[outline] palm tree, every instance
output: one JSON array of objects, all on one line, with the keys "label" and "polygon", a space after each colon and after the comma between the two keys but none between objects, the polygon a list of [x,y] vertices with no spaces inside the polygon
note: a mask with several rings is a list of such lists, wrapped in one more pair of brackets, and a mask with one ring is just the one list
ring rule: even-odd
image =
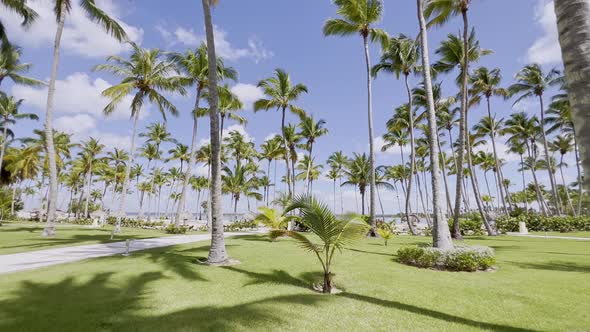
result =
[{"label": "palm tree", "polygon": [[[273,195],[273,198],[276,197],[276,161],[283,156],[284,152],[282,145],[282,139],[278,136],[276,136],[267,140],[261,145],[260,158],[268,160],[267,172],[267,176],[271,177],[270,176],[270,170],[273,159],[275,162],[274,186],[275,195]],[[269,204],[267,194],[267,200],[266,204]],[[265,189],[268,191],[268,188]]]},{"label": "palm tree", "polygon": [[335,19],[331,19],[325,22],[323,30],[324,35],[347,36],[358,34],[362,37],[365,55],[367,84],[367,108],[369,136],[369,172],[370,198],[369,217],[371,225],[370,236],[376,236],[375,205],[375,161],[374,144],[373,121],[372,98],[372,89],[371,66],[369,50],[369,41],[379,41],[384,49],[387,44],[389,39],[387,33],[383,30],[371,27],[382,19],[383,7],[381,0],[334,0],[338,8],[337,13],[343,18]]},{"label": "palm tree", "polygon": [[348,163],[348,157],[346,157],[342,151],[337,151],[333,153],[328,157],[327,164],[333,169],[335,169],[338,174],[339,184],[340,190],[340,194],[341,214],[344,214],[343,194],[342,191],[342,179],[344,174],[344,169]]},{"label": "palm tree", "polygon": [[[571,102],[572,112],[578,126],[576,134],[576,138],[581,146],[590,146],[590,129],[586,120],[588,112],[586,98],[588,91],[590,63],[590,23],[587,18],[590,17],[590,3],[586,0],[571,1],[559,0],[555,0],[554,4],[560,43],[564,62],[565,76],[570,97]],[[586,174],[590,174],[590,158],[584,157],[582,161]],[[584,183],[588,184],[590,177],[587,177]],[[581,206],[579,204],[578,209],[578,213],[580,213]],[[579,190],[580,196],[579,200],[581,201],[581,189]],[[579,176],[578,182],[582,180]],[[579,183],[580,188],[583,186]]]},{"label": "palm tree", "polygon": [[[472,87],[471,92],[472,95],[482,95],[486,98],[487,117],[489,123],[492,124],[496,122],[495,115],[492,116],[490,100],[492,96],[505,97],[508,95],[508,90],[499,87],[502,79],[500,69],[496,68],[491,70],[485,67],[481,67],[476,69],[470,79]],[[501,201],[504,205],[504,209],[506,212],[506,200],[510,199],[503,189],[503,175],[502,168],[500,167],[496,141],[496,134],[498,130],[497,125],[501,125],[502,120],[499,120],[496,125],[487,127],[490,129],[489,135],[492,143],[493,152],[496,163],[495,167],[496,171],[496,181],[500,189],[499,193]]]},{"label": "palm tree", "polygon": [[128,95],[133,94],[133,99],[131,105],[131,116],[133,120],[133,125],[130,152],[130,159],[126,166],[125,175],[117,215],[117,220],[115,232],[119,232],[121,218],[125,215],[124,210],[130,176],[130,172],[135,152],[135,144],[137,124],[144,103],[146,99],[157,107],[165,121],[167,110],[173,115],[179,114],[176,108],[161,92],[186,94],[186,90],[182,86],[182,78],[174,74],[178,74],[177,68],[173,62],[161,60],[162,52],[157,49],[143,49],[132,43],[133,51],[128,60],[117,56],[111,56],[106,59],[109,63],[96,66],[94,70],[110,72],[123,78],[121,82],[103,91],[102,95],[110,99],[110,103],[106,105],[103,111],[107,116],[113,113],[115,109]]},{"label": "palm tree", "polygon": [[339,171],[334,167],[330,167],[329,171],[326,174],[326,178],[333,181],[333,212],[336,213],[336,181],[341,178],[341,175]]},{"label": "palm tree", "polygon": [[537,116],[529,117],[523,112],[511,114],[511,117],[506,121],[506,125],[502,133],[510,135],[507,141],[509,145],[517,148],[519,145],[523,144],[528,156],[525,160],[520,160],[523,167],[527,162],[535,183],[535,189],[542,213],[546,216],[547,212],[545,209],[543,196],[540,190],[536,174],[538,149],[537,144],[542,137],[539,121]]},{"label": "palm tree", "polygon": [[[4,79],[8,78],[16,84],[31,86],[40,86],[45,84],[44,82],[22,75],[29,71],[32,66],[30,63],[21,63],[20,59],[21,57],[21,50],[14,46],[10,45],[8,51],[0,50],[0,86]],[[0,21],[0,30],[2,29]]]},{"label": "palm tree", "polygon": [[197,192],[197,205],[196,205],[198,210],[199,220],[201,219],[201,204],[200,206],[201,200],[201,192],[209,187],[209,180],[207,177],[201,176],[192,176],[190,180],[190,184],[192,189]]},{"label": "palm tree", "polygon": [[279,210],[268,207],[259,207],[258,210],[259,212],[254,219],[255,222],[261,223],[270,228],[269,236],[271,241],[275,241],[279,237],[285,234],[288,224],[289,220],[293,218],[292,216],[287,216],[282,214]]},{"label": "palm tree", "polygon": [[253,197],[257,200],[261,200],[262,196],[254,190],[257,188],[257,178],[252,173],[252,164],[241,165],[240,163],[237,163],[233,170],[226,166],[223,168],[222,185],[223,192],[230,194],[232,199],[234,214],[237,214],[237,206],[242,194],[247,197]]},{"label": "palm tree", "polygon": [[236,121],[240,124],[245,125],[247,122],[246,118],[236,113],[243,109],[243,103],[239,99],[239,97],[232,92],[229,86],[225,85],[219,89],[219,99],[218,104],[220,115],[220,125],[221,139],[223,143],[223,133],[225,121],[226,118]]},{"label": "palm tree", "polygon": [[302,137],[294,125],[290,124],[285,127],[283,134],[284,136],[284,142],[286,142],[286,147],[284,151],[285,156],[288,154],[289,157],[288,162],[290,162],[291,167],[292,175],[289,179],[289,175],[287,173],[287,184],[290,182],[292,185],[292,190],[295,194],[295,187],[296,183],[295,174],[295,166],[298,159],[298,156],[296,148],[298,147]]},{"label": "palm tree", "polygon": [[[318,138],[322,136],[327,135],[329,131],[325,128],[326,120],[321,119],[316,122],[312,114],[308,116],[303,116],[298,126],[301,129],[300,134],[305,140],[305,148],[309,154],[310,160],[313,160],[313,148],[314,144]],[[305,183],[306,185],[312,181],[309,181],[310,176],[311,168],[308,168],[305,172]],[[311,188],[307,186],[307,191],[308,195],[311,191]],[[311,167],[311,164],[307,165]]]},{"label": "palm tree", "polygon": [[24,99],[17,100],[12,96],[8,96],[4,93],[0,91],[0,129],[2,132],[2,139],[0,143],[0,170],[2,169],[3,161],[9,138],[14,139],[14,133],[10,128],[10,126],[16,124],[17,121],[23,119],[38,120],[38,115],[31,113],[20,113],[19,109]]},{"label": "palm tree", "polygon": [[287,230],[286,234],[296,240],[305,249],[311,252],[315,253],[323,268],[323,284],[321,288],[323,293],[331,293],[334,287],[333,280],[332,263],[336,250],[340,251],[345,248],[350,246],[353,242],[362,238],[366,233],[368,227],[357,217],[348,216],[341,220],[336,218],[334,214],[330,212],[329,207],[312,196],[307,195],[303,195],[295,198],[284,212],[284,215],[295,210],[299,210],[301,217],[299,221],[321,240],[320,244],[313,243],[310,239],[301,233]]},{"label": "palm tree", "polygon": [[308,188],[307,192],[312,192],[313,181],[318,179],[322,169],[323,169],[323,165],[315,164],[315,158],[308,156],[310,155],[305,155],[299,162],[296,168],[301,173],[296,174],[296,179],[301,181],[305,181],[304,184]]},{"label": "palm tree", "polygon": [[[196,91],[196,95],[194,107],[191,112],[193,120],[192,138],[191,143],[189,160],[183,181],[181,194],[179,198],[179,203],[174,220],[181,220],[181,214],[185,209],[186,196],[190,178],[192,174],[192,166],[196,158],[197,146],[197,139],[198,119],[207,115],[208,109],[204,108],[200,108],[200,101],[204,92],[208,85],[208,67],[209,69],[207,45],[203,42],[198,49],[194,52],[190,50],[183,54],[173,54],[172,58],[183,74],[188,85],[195,86]],[[216,58],[217,66],[216,66],[218,78],[221,80],[225,78],[233,80],[237,80],[237,72],[231,67],[226,67],[222,58]]]},{"label": "palm tree", "polygon": [[574,138],[570,135],[563,136],[559,135],[550,143],[549,147],[550,151],[559,152],[560,156],[560,161],[558,165],[562,180],[562,183],[565,189],[566,196],[568,204],[571,210],[573,215],[577,215],[576,211],[573,206],[569,192],[568,187],[565,181],[563,170],[563,166],[568,166],[564,162],[564,156],[574,150]]},{"label": "palm tree", "polygon": [[[27,5],[26,0],[1,0],[0,5],[8,11],[14,12],[23,20],[21,24],[22,27],[27,28],[31,26],[33,22],[37,19],[38,15],[34,10]],[[1,20],[0,22],[0,41],[2,48],[0,54],[3,53],[5,54],[10,53],[10,49],[12,46],[9,41],[5,28]]]},{"label": "palm tree", "polygon": [[184,167],[184,163],[189,162],[190,159],[189,148],[188,146],[181,143],[177,142],[174,148],[168,150],[168,154],[171,156],[165,160],[167,161],[171,161],[176,160],[180,161],[180,172],[183,172]]},{"label": "palm tree", "polygon": [[[286,122],[285,124],[286,110],[288,109],[293,113],[300,116],[304,114],[303,110],[293,104],[302,94],[308,92],[307,86],[300,84],[292,85],[289,74],[281,69],[275,69],[274,76],[258,82],[258,87],[262,88],[264,93],[268,98],[257,100],[254,104],[254,111],[276,109],[281,111],[281,132],[283,139],[283,143],[287,148],[288,144],[286,134]],[[291,170],[289,164],[290,159],[292,158],[290,149],[285,149],[285,159],[287,175],[287,181],[288,193],[291,197],[294,192],[294,182],[292,179]]]},{"label": "palm tree", "polygon": [[[181,169],[180,169],[176,167],[171,167],[166,174],[169,180],[171,180],[170,182],[170,186],[168,198],[166,205],[165,216],[168,216],[169,211],[170,199],[175,198],[172,205],[172,209],[174,209],[174,205],[176,204],[176,195],[175,191],[176,189],[177,181],[181,180],[184,175],[184,174]],[[180,196],[177,197],[180,198]]]},{"label": "palm tree", "polygon": [[221,171],[221,146],[218,101],[218,78],[216,74],[217,66],[217,61],[214,36],[213,25],[210,6],[216,4],[218,0],[202,0],[204,16],[206,35],[208,59],[209,104],[211,153],[211,161],[210,166],[211,170],[210,185],[210,205],[212,230],[210,251],[208,256],[207,263],[217,265],[222,264],[226,264],[230,262],[226,251],[223,232],[223,221],[221,197],[222,192]]},{"label": "palm tree", "polygon": [[[583,193],[581,165],[580,164],[580,154],[578,142],[576,134],[576,129],[574,125],[572,111],[569,99],[567,93],[554,96],[553,101],[549,107],[545,121],[550,127],[547,129],[547,133],[550,134],[560,130],[563,134],[572,136],[574,145],[574,151],[576,163],[578,188],[578,197],[582,197]],[[578,198],[577,207],[577,214],[580,215],[582,207],[582,200]]]},{"label": "palm tree", "polygon": [[82,150],[80,153],[81,156],[88,161],[88,169],[86,175],[85,188],[84,192],[85,198],[84,214],[84,218],[89,218],[88,209],[89,205],[91,188],[92,184],[93,164],[100,160],[96,157],[102,152],[106,145],[98,143],[100,141],[91,137],[87,141],[83,142],[82,146]]},{"label": "palm tree", "polygon": [[427,106],[428,122],[430,137],[430,158],[433,199],[433,212],[434,217],[433,226],[433,246],[438,248],[445,249],[453,248],[453,244],[446,219],[442,211],[442,197],[440,193],[440,175],[438,137],[438,129],[436,119],[436,115],[433,92],[427,33],[426,21],[424,15],[423,4],[423,0],[417,0],[417,13],[420,29],[420,41],[422,61],[422,71],[424,78],[424,82],[427,99]]},{"label": "palm tree", "polygon": [[[538,63],[526,66],[515,75],[515,79],[517,82],[508,88],[511,96],[519,95],[514,104],[518,103],[525,99],[534,97],[538,98],[540,109],[540,117],[542,140],[545,157],[545,161],[549,164],[550,157],[546,132],[544,128],[545,120],[545,110],[543,98],[545,91],[549,88],[557,85],[562,82],[559,71],[553,69],[546,73],[542,69]],[[551,185],[552,195],[557,214],[561,213],[559,197],[558,197],[555,179],[550,167],[548,172]]]},{"label": "palm tree", "polygon": [[[66,18],[69,13],[72,6],[72,0],[55,0],[54,12],[57,23],[53,53],[53,60],[48,90],[46,113],[45,125],[47,149],[49,157],[49,177],[50,181],[49,200],[46,226],[43,232],[43,236],[53,236],[55,232],[54,222],[57,203],[57,168],[54,149],[53,134],[53,113],[55,89],[59,60],[60,44]],[[116,39],[120,41],[127,40],[126,33],[117,21],[108,16],[103,10],[97,7],[94,0],[80,0],[80,6],[86,15],[88,17],[99,25]],[[127,81],[128,91],[134,87]],[[121,95],[119,102],[123,97]]]},{"label": "palm tree", "polygon": [[[409,129],[410,141],[410,169],[413,174],[415,170],[415,148],[413,103],[414,99],[409,84],[409,75],[416,70],[419,57],[419,49],[416,41],[404,35],[399,36],[391,39],[387,48],[383,50],[380,63],[373,67],[372,71],[374,75],[381,71],[395,73],[397,80],[403,74],[408,99],[407,112],[407,128]],[[406,202],[405,209],[406,219],[410,225],[410,195],[412,188],[412,178],[410,177],[408,184],[408,189],[406,193]]]},{"label": "palm tree", "polygon": [[[468,84],[468,63],[477,61],[483,56],[491,53],[490,50],[481,49],[475,35],[475,31],[473,29],[467,39],[466,43],[462,40],[460,36],[449,34],[436,51],[442,58],[433,66],[437,71],[444,72],[449,72],[456,68],[460,71],[457,82],[461,84],[461,111],[459,121],[460,122],[458,152],[456,164],[456,175],[457,175],[455,204],[453,234],[454,238],[460,238],[460,234],[456,231],[458,228],[459,218],[461,211],[461,192],[463,184],[463,163],[466,158],[471,174],[475,174],[471,158],[472,152],[468,143],[469,130],[469,122],[467,117],[469,108],[467,82]],[[479,192],[478,183],[471,178],[472,187],[475,194],[475,200],[482,219],[487,220],[481,199],[477,193]],[[440,5],[441,0],[433,0]]]}]

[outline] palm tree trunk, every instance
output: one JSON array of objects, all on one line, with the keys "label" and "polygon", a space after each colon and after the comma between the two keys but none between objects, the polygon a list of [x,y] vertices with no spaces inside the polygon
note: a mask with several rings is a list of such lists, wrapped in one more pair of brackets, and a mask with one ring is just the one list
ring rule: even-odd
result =
[{"label": "palm tree trunk", "polygon": [[12,191],[11,208],[10,212],[11,211],[10,215],[13,216],[14,216],[15,212],[15,204],[16,198],[17,184],[16,182],[13,186]]},{"label": "palm tree trunk", "polygon": [[202,0],[204,15],[206,34],[208,58],[209,80],[210,131],[211,149],[211,204],[212,228],[211,245],[207,261],[210,264],[221,264],[228,261],[228,256],[225,247],[223,221],[221,191],[221,149],[219,119],[218,100],[217,71],[217,61],[214,38],[213,27],[210,8],[210,0]]},{"label": "palm tree trunk", "polygon": [[567,185],[565,179],[563,171],[563,161],[564,155],[562,154],[560,158],[560,163],[559,167],[561,175],[563,185],[565,193],[566,193],[566,198],[573,215],[575,216],[577,215],[572,202]]},{"label": "palm tree trunk", "polygon": [[560,215],[561,213],[561,203],[557,192],[556,183],[553,172],[553,166],[551,163],[551,157],[549,153],[548,144],[545,130],[544,126],[545,122],[545,116],[544,105],[542,95],[539,95],[539,98],[541,110],[541,130],[543,142],[543,145],[545,156],[551,187],[554,204],[557,214]]},{"label": "palm tree trunk", "polygon": [[[569,98],[571,102],[572,112],[576,126],[576,139],[580,142],[580,146],[584,148],[590,146],[590,124],[587,120],[588,116],[588,89],[590,82],[590,19],[590,0],[555,0],[554,4],[561,47]],[[590,158],[588,153],[582,153],[582,163],[586,174],[590,174]],[[578,212],[581,215],[581,204],[582,194],[580,181]],[[586,176],[584,180],[586,187],[590,182],[590,176]]]},{"label": "palm tree trunk", "polygon": [[53,137],[53,111],[55,91],[55,85],[59,61],[60,48],[60,44],[65,21],[65,16],[68,11],[67,8],[68,2],[62,0],[58,21],[54,44],[52,69],[48,89],[48,94],[46,108],[45,130],[46,140],[46,148],[49,167],[49,194],[46,225],[41,236],[49,237],[55,235],[55,228],[54,224],[56,216],[57,196],[57,172],[56,155]]},{"label": "palm tree trunk", "polygon": [[344,214],[343,209],[343,199],[342,182],[342,177],[340,177],[339,181],[340,189],[339,187],[340,195],[340,202],[341,212],[342,216]]},{"label": "palm tree trunk", "polygon": [[547,218],[548,214],[545,208],[544,199],[542,194],[540,190],[539,183],[536,176],[536,168],[534,164],[534,162],[535,164],[537,159],[536,152],[534,156],[533,153],[529,144],[527,144],[527,149],[529,154],[529,158],[533,159],[533,164],[530,170],[532,174],[534,182],[535,190],[537,197],[537,201],[540,209],[543,215]]},{"label": "palm tree trunk", "polygon": [[129,160],[126,166],[125,175],[123,183],[116,219],[116,224],[113,233],[119,233],[121,230],[121,220],[126,217],[125,208],[125,204],[130,178],[130,173],[134,158],[135,150],[135,142],[136,136],[137,124],[139,117],[139,110],[136,110],[133,124],[131,144],[129,156]]},{"label": "palm tree trunk", "polygon": [[[193,114],[193,127],[191,144],[189,161],[187,162],[187,166],[185,174],[184,174],[182,190],[179,202],[174,220],[175,220],[175,224],[178,228],[181,217],[181,214],[185,209],[187,190],[192,172],[192,166],[196,161],[197,134],[198,124],[198,119],[196,114]],[[197,88],[196,94],[195,107],[195,113],[196,113],[199,107],[199,103],[201,95],[201,89]]]},{"label": "palm tree trunk", "polygon": [[[445,192],[447,204],[447,216],[452,216],[453,211],[451,201],[450,193],[447,179],[446,166],[444,163],[441,163],[441,171],[443,179],[444,186],[445,188]],[[439,147],[439,151],[442,151],[441,143],[439,139],[438,145]]]},{"label": "palm tree trunk", "polygon": [[372,99],[372,79],[370,73],[371,67],[367,35],[363,35],[363,40],[365,55],[367,82],[368,123],[369,135],[369,176],[370,180],[369,187],[369,220],[371,228],[369,235],[373,237],[377,236],[376,232],[375,209],[375,162],[374,143],[373,122]]},{"label": "palm tree trunk", "polygon": [[[508,210],[506,205],[506,201],[505,194],[503,188],[503,180],[500,163],[497,151],[496,140],[496,135],[495,124],[491,129],[491,134],[490,132],[491,137],[493,152],[494,155],[496,172],[494,173],[499,190],[498,194],[502,204],[505,213],[507,214]],[[492,118],[491,111],[490,98],[486,96],[487,109],[488,117],[494,121],[496,117]]]},{"label": "palm tree trunk", "polygon": [[363,191],[360,192],[361,198],[361,215],[365,216],[365,192]]},{"label": "palm tree trunk", "polygon": [[0,146],[0,170],[2,170],[4,155],[5,157],[5,153],[7,142],[8,123],[7,123],[4,125],[3,132],[2,144]]},{"label": "palm tree trunk", "polygon": [[305,181],[307,188],[307,194],[310,194],[311,190],[310,189],[309,181],[311,164],[312,164],[312,159],[313,143],[310,143],[309,156],[309,162],[307,166],[306,172],[306,176]]},{"label": "palm tree trunk", "polygon": [[420,178],[418,173],[415,174],[417,185],[421,204],[425,219],[426,220],[429,227],[432,227],[432,222],[430,218],[430,215],[425,205],[424,200],[422,188]]},{"label": "palm tree trunk", "polygon": [[[410,174],[414,174],[416,168],[415,153],[414,123],[413,108],[413,100],[411,91],[408,80],[408,76],[406,73],[405,78],[405,85],[408,98],[409,112],[409,128],[408,128],[410,136]],[[411,203],[410,197],[412,189],[412,176],[410,176],[408,180],[408,184],[406,194],[405,208],[406,220],[409,229],[412,235],[416,235],[417,234],[411,221],[410,217],[412,213],[411,208]],[[405,165],[402,160],[402,164],[405,168]],[[403,157],[403,150],[402,152],[402,159]]]},{"label": "palm tree trunk", "polygon": [[433,213],[434,217],[433,234],[433,246],[442,249],[448,249],[453,248],[453,244],[446,219],[442,211],[442,197],[440,194],[440,170],[438,157],[439,153],[438,148],[437,124],[435,110],[429,57],[428,42],[426,24],[423,11],[423,0],[417,0],[417,13],[420,29],[421,46],[422,50],[421,54],[424,78],[424,82],[427,94],[428,114],[429,131],[431,139],[430,144],[431,173],[433,198]]},{"label": "palm tree trunk", "polygon": [[336,213],[336,179],[334,179],[333,182],[333,209],[335,215]]},{"label": "palm tree trunk", "polygon": [[[283,107],[281,111],[282,112],[281,117],[281,130],[285,152],[284,159],[285,157],[286,171],[286,175],[288,194],[289,197],[292,198],[294,194],[291,185],[292,177],[291,179],[290,158],[290,151],[285,133],[286,109]],[[293,186],[294,188],[294,183]]]},{"label": "palm tree trunk", "polygon": [[[469,169],[471,173],[471,178],[472,188],[474,193],[474,197],[485,228],[489,236],[496,236],[497,234],[495,230],[491,226],[489,222],[488,217],[484,209],[478,182],[476,171],[473,165],[471,144],[469,139],[466,140],[467,154],[467,160]],[[465,136],[469,137],[469,132],[467,131]]]},{"label": "palm tree trunk", "polygon": [[90,194],[91,189],[92,169],[92,161],[90,161],[88,176],[85,193],[85,201],[84,214],[84,218],[88,218],[88,213]]},{"label": "palm tree trunk", "polygon": [[581,215],[583,190],[582,179],[580,161],[580,156],[578,143],[576,135],[576,131],[574,127],[574,149],[576,164],[577,171],[578,191],[577,213],[577,215]]}]

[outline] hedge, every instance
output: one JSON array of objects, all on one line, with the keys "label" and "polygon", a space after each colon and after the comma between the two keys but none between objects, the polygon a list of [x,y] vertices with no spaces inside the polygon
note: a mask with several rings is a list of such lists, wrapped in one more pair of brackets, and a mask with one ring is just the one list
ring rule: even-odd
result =
[{"label": "hedge", "polygon": [[462,246],[447,250],[443,250],[431,247],[406,247],[400,248],[397,252],[398,261],[401,263],[423,268],[431,268],[443,270],[473,272],[481,270],[485,271],[492,267],[495,263],[495,254],[492,248],[481,246]]},{"label": "hedge", "polygon": [[540,215],[531,214],[512,217],[501,217],[496,220],[496,225],[498,230],[503,233],[510,232],[515,232],[519,231],[519,222],[525,222],[526,226],[529,231],[536,231],[540,232],[545,231],[563,232],[582,231],[590,231],[590,216],[566,216],[544,217]]}]

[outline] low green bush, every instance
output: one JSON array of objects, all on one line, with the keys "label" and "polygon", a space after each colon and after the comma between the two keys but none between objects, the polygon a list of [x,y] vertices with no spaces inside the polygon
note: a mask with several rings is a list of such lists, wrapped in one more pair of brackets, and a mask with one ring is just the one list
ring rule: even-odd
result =
[{"label": "low green bush", "polygon": [[[161,221],[154,221],[154,222],[135,219],[129,218],[123,218],[121,221],[121,226],[123,227],[136,228],[153,228],[162,227],[165,223]],[[111,216],[106,219],[108,225],[115,225],[116,223],[117,218],[113,216]]]},{"label": "low green bush", "polygon": [[181,225],[177,227],[176,225],[171,223],[165,228],[165,232],[168,234],[187,234],[185,233],[191,228],[185,225]]},{"label": "low green bush", "polygon": [[397,252],[398,261],[401,263],[423,268],[432,268],[453,271],[461,271],[472,272],[480,270],[486,270],[492,267],[495,263],[495,255],[493,249],[488,247],[476,246],[463,246],[448,250],[442,250],[437,248],[427,247],[406,247],[400,248]]},{"label": "low green bush", "polygon": [[224,231],[229,232],[241,231],[254,230],[258,229],[258,222],[257,222],[253,220],[239,220],[230,224],[224,225]]},{"label": "low green bush", "polygon": [[496,220],[496,224],[499,231],[503,233],[510,232],[515,232],[519,231],[519,222],[525,222],[526,225],[529,231],[549,231],[560,232],[585,231],[590,231],[590,216],[562,216],[546,217],[535,214],[524,214],[514,217],[501,217]]},{"label": "low green bush", "polygon": [[[462,235],[484,235],[484,230],[482,229],[483,223],[481,216],[477,213],[470,213],[461,216],[459,220],[460,231]],[[449,217],[448,222],[450,231],[452,232],[453,219]]]}]

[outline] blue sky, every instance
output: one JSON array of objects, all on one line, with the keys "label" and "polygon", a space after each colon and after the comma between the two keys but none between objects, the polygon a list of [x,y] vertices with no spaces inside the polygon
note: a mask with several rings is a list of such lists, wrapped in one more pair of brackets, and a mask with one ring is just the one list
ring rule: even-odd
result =
[{"label": "blue sky", "polygon": [[[260,145],[269,134],[279,132],[280,118],[277,112],[253,114],[250,103],[261,95],[254,86],[258,81],[271,75],[274,68],[283,68],[290,73],[293,81],[306,84],[310,92],[297,103],[308,112],[326,120],[331,134],[320,139],[314,149],[318,160],[323,162],[332,151],[361,152],[368,150],[364,57],[360,37],[339,38],[322,36],[323,21],[336,15],[335,7],[330,1],[304,0],[294,1],[222,0],[214,12],[218,52],[239,71],[239,84],[234,90],[246,104],[244,112],[249,121],[244,130]],[[110,147],[128,147],[131,124],[124,106],[110,119],[105,119],[100,113],[105,104],[99,93],[116,82],[116,78],[104,73],[94,73],[89,70],[110,54],[128,54],[127,47],[119,44],[88,21],[76,5],[66,24],[62,45],[62,54],[58,77],[55,124],[59,129],[70,132],[79,140],[94,135]],[[474,2],[470,11],[470,19],[475,28],[482,47],[494,50],[494,54],[484,58],[479,65],[501,68],[506,86],[511,83],[513,74],[526,63],[537,62],[548,68],[561,65],[552,4],[546,0],[483,0]],[[197,46],[203,39],[204,31],[200,1],[158,1],[154,0],[128,1],[101,0],[97,2],[124,24],[131,38],[144,47],[180,51]],[[24,61],[35,64],[29,75],[43,80],[49,77],[55,24],[50,15],[50,0],[33,0],[31,4],[41,15],[40,20],[27,32],[18,27],[18,20],[6,13],[0,13],[12,40],[23,48]],[[406,100],[405,91],[401,83],[392,76],[381,76],[374,83],[375,134],[380,137],[394,108]],[[418,29],[414,1],[398,1],[386,0],[384,19],[378,26],[393,34],[403,33],[414,37]],[[194,103],[194,93],[187,97],[171,96],[182,115],[169,121],[169,128],[178,139],[188,145],[191,129],[188,123],[188,111]],[[25,110],[43,115],[46,97],[45,90],[20,87],[5,83],[1,88],[25,100]],[[447,33],[457,33],[462,23],[458,20],[453,20],[444,27],[430,32],[431,60],[436,61],[434,50]],[[499,117],[506,117],[513,111],[511,102],[494,100],[492,106]],[[378,153],[377,164],[399,164],[399,153],[392,151],[388,153]],[[16,130],[17,136],[25,136],[42,123],[21,123]],[[444,77],[444,95],[454,95],[457,90],[452,76]],[[505,155],[508,162],[507,176],[518,182],[514,160],[517,156]],[[331,183],[322,180],[315,189],[327,198],[331,197]],[[160,120],[158,113],[148,108],[141,125]],[[345,206],[354,205],[354,193],[347,189]],[[537,113],[534,103],[523,103],[518,108]],[[200,127],[200,139],[206,138],[208,125],[205,120]],[[379,59],[379,48],[375,45],[371,50],[373,63]],[[471,119],[477,119],[485,110],[474,108]],[[397,209],[395,204],[386,204],[386,213]],[[134,210],[137,204],[131,200],[127,209]],[[567,181],[573,181],[575,176],[569,172]]]}]

